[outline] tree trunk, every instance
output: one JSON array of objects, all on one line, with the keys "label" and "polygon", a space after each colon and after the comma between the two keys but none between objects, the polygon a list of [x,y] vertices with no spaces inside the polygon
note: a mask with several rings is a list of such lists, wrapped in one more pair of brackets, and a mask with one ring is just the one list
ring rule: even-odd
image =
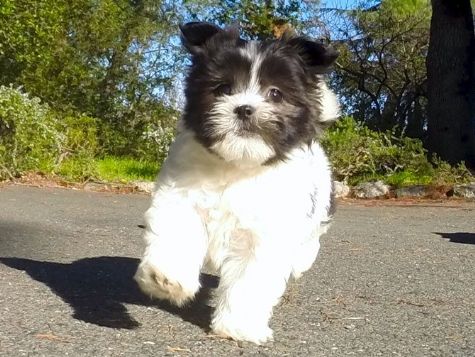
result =
[{"label": "tree trunk", "polygon": [[428,80],[428,143],[430,151],[439,155],[442,159],[454,164],[464,161],[468,167],[475,168],[475,38],[472,13],[470,0],[432,0],[432,15],[430,31],[430,41],[426,64]]}]

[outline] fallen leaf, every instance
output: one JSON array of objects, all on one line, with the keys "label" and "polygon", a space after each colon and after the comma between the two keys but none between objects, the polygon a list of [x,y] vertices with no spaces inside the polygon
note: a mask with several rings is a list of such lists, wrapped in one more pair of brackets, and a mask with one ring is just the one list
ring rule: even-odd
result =
[{"label": "fallen leaf", "polygon": [[66,338],[55,335],[51,333],[47,333],[45,334],[36,334],[35,337],[39,339],[47,340],[51,341],[68,342],[69,342]]},{"label": "fallen leaf", "polygon": [[167,350],[170,352],[186,352],[191,353],[191,350],[189,349],[187,349],[176,347],[167,346]]}]

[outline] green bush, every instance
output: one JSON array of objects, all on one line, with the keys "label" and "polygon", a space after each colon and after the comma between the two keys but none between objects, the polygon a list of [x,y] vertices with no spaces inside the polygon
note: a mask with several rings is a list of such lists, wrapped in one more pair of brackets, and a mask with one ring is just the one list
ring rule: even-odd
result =
[{"label": "green bush", "polygon": [[63,129],[66,134],[66,139],[64,145],[64,151],[72,155],[94,157],[97,155],[99,149],[98,136],[98,128],[99,124],[97,119],[91,117],[78,115],[73,115],[64,116],[61,121]]},{"label": "green bush", "polygon": [[467,183],[473,181],[474,179],[470,172],[467,168],[464,163],[462,163],[456,166],[452,166],[446,162],[434,156],[432,160],[434,165],[433,172],[433,178],[431,183],[436,185],[440,185],[458,183]]},{"label": "green bush", "polygon": [[106,123],[102,123],[100,128],[101,148],[101,156],[130,157],[140,160],[158,161],[160,165],[166,157],[170,145],[175,136],[176,119],[177,113],[170,110],[163,113],[157,113],[157,117],[129,127],[119,127]]},{"label": "green bush", "polygon": [[58,120],[46,104],[42,104],[38,98],[31,98],[19,89],[10,87],[0,86],[0,179],[13,178],[28,170],[39,170],[43,172],[52,172],[58,163],[65,135],[58,130]]},{"label": "green bush", "polygon": [[65,114],[54,112],[47,104],[41,103],[38,98],[31,98],[19,89],[1,86],[0,91],[0,179],[17,177],[27,171],[38,171],[44,173],[58,173],[70,180],[82,180],[94,176],[95,172],[93,161],[99,151],[98,136],[98,123],[96,119],[76,114]]},{"label": "green bush", "polygon": [[[155,124],[151,123],[129,128],[113,127],[93,118],[75,113],[54,112],[47,104],[42,104],[38,98],[31,98],[19,89],[1,86],[0,91],[0,179],[15,178],[27,171],[36,171],[48,174],[58,174],[69,180],[82,181],[91,178],[102,178],[114,180],[153,179],[157,172],[160,164],[165,158],[174,135],[174,115],[169,115],[169,124]],[[106,157],[111,153],[122,158],[111,159]]]},{"label": "green bush", "polygon": [[335,178],[353,185],[363,181],[382,180],[394,186],[402,186],[412,184],[447,184],[468,181],[470,174],[463,164],[455,168],[442,161],[435,158],[430,162],[420,140],[397,136],[394,130],[379,132],[373,131],[350,117],[344,117],[325,133],[322,143],[328,154],[333,166]]},{"label": "green bush", "polygon": [[62,152],[59,162],[60,164],[57,173],[69,180],[76,181],[82,181],[96,176],[96,170],[94,161],[99,151],[98,134],[98,130],[99,124],[97,119],[86,116],[74,115],[74,114],[63,117],[61,125],[65,136]]},{"label": "green bush", "polygon": [[69,156],[62,161],[55,173],[58,174],[65,179],[74,182],[82,182],[92,178],[97,178],[97,170],[96,163],[94,159],[86,156],[75,156]]},{"label": "green bush", "polygon": [[168,153],[170,145],[175,137],[175,125],[149,124],[142,133],[141,140],[143,151],[143,158],[150,160],[158,160],[158,163],[161,165],[165,159]]}]

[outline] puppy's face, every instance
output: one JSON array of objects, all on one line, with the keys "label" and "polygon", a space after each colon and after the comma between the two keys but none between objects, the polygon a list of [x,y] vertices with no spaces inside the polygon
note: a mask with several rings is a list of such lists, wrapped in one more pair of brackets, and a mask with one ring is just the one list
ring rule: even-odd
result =
[{"label": "puppy's face", "polygon": [[337,53],[319,43],[300,37],[262,42],[249,42],[241,39],[236,29],[223,30],[208,23],[190,23],[181,27],[183,43],[192,55],[192,64],[186,83],[186,105],[183,119],[186,126],[195,133],[197,139],[211,151],[227,161],[264,164],[283,159],[292,148],[310,142],[316,135],[323,118],[321,114],[322,96],[320,74],[335,60]]}]

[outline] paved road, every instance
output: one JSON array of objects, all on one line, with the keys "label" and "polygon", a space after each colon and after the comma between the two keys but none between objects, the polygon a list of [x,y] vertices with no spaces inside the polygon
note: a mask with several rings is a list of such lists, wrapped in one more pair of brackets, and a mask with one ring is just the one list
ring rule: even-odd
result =
[{"label": "paved road", "polygon": [[[215,338],[206,333],[210,312],[203,293],[191,308],[179,310],[162,303],[153,302],[140,294],[131,279],[142,251],[141,231],[142,215],[148,204],[148,196],[85,192],[61,189],[4,186],[0,190],[0,355],[5,356],[149,356],[177,355],[210,356],[258,355],[269,356],[475,356],[475,203],[448,202],[441,204],[426,203],[418,206],[396,206],[378,203],[340,203],[333,228],[323,239],[319,260],[301,280],[292,282],[272,321],[276,342],[262,347]],[[206,282],[211,285],[217,282],[207,278]]]}]

